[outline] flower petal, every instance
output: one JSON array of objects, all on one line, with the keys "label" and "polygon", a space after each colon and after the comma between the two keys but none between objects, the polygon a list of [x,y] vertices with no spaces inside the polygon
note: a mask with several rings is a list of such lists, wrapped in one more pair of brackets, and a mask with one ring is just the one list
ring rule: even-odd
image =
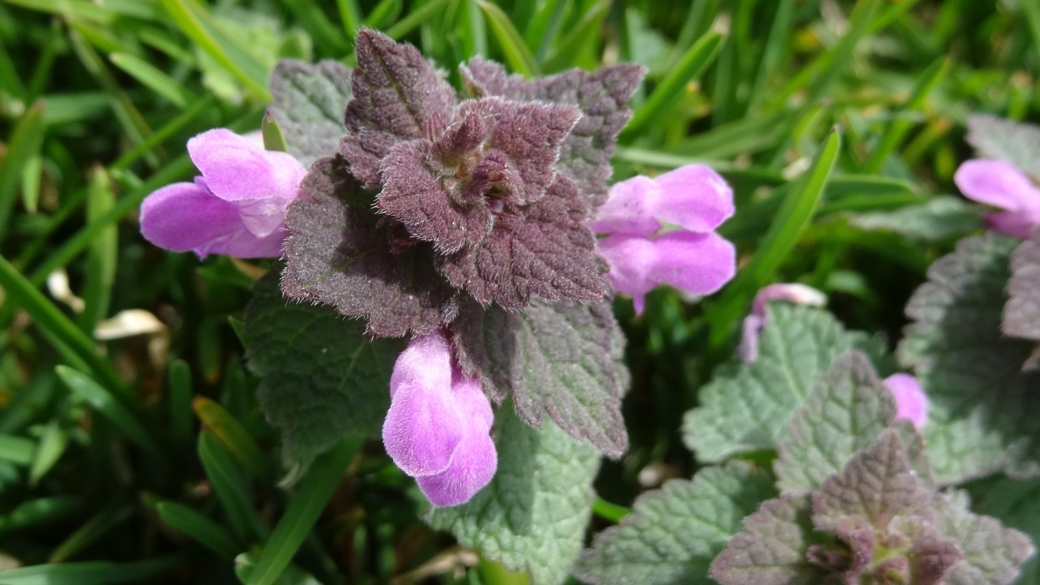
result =
[{"label": "flower petal", "polygon": [[655,203],[654,216],[661,221],[678,225],[687,230],[699,233],[706,233],[711,231],[733,215],[735,210],[732,189],[721,176],[708,166],[696,164],[684,166],[659,176],[655,180],[659,188],[660,195]]},{"label": "flower petal", "polygon": [[609,278],[616,291],[636,296],[643,295],[656,286],[666,284],[692,294],[705,295],[716,291],[735,275],[735,250],[732,244],[714,233],[701,234],[684,231],[676,231],[667,233],[652,240],[642,237],[624,234],[615,234],[597,242],[599,252],[610,264]]},{"label": "flower petal", "polygon": [[884,383],[892,393],[895,400],[897,409],[894,420],[910,420],[919,430],[927,423],[928,398],[915,377],[902,373],[896,373],[885,379]]},{"label": "flower petal", "polygon": [[647,236],[661,229],[661,223],[653,216],[659,195],[657,182],[645,176],[640,175],[614,185],[611,189],[607,201],[598,209],[596,219],[587,223],[594,232],[606,234],[626,234]]},{"label": "flower petal", "polygon": [[204,257],[214,244],[244,229],[237,208],[232,204],[215,197],[196,183],[175,183],[162,188],[149,195],[142,204],[140,218],[142,235],[148,240],[159,247],[178,252],[195,251]]},{"label": "flower petal", "polygon": [[452,369],[450,344],[442,332],[413,339],[397,359],[392,373],[390,385],[391,403],[383,428],[382,435],[387,452],[400,468],[413,477],[419,477],[441,473],[449,467],[456,449],[466,434],[468,424],[461,411],[452,390]]},{"label": "flower petal", "polygon": [[451,464],[442,473],[417,478],[418,485],[434,506],[452,506],[465,503],[490,482],[497,468],[497,455],[494,444],[489,434],[493,421],[493,413],[488,400],[475,379],[463,378],[453,388],[456,400],[463,417],[469,423],[466,435],[456,448]]},{"label": "flower petal", "polygon": [[821,306],[826,305],[827,297],[822,292],[812,287],[798,283],[775,283],[765,287],[756,294],[752,306],[752,313],[765,319],[767,303],[778,300],[798,305]]},{"label": "flower petal", "polygon": [[757,360],[759,353],[759,337],[765,325],[765,319],[758,315],[751,313],[746,316],[742,323],[742,336],[737,352],[740,359],[746,363],[751,363]]},{"label": "flower petal", "polygon": [[976,159],[964,162],[955,173],[954,180],[960,190],[968,197],[976,201],[1010,211],[1021,211],[1040,208],[1040,189],[1035,188],[1030,179],[1015,166],[1005,161]]},{"label": "flower petal", "polygon": [[1032,227],[1040,223],[1040,211],[1028,211],[1024,212],[1014,211],[985,214],[985,219],[988,226],[995,231],[1013,236],[1022,239],[1029,239]]},{"label": "flower petal", "polygon": [[282,209],[295,197],[297,187],[307,171],[298,161],[286,153],[265,150],[251,141],[223,128],[217,128],[195,136],[188,141],[187,148],[193,162],[203,174],[210,189],[217,197],[231,202],[266,199],[279,204]]}]

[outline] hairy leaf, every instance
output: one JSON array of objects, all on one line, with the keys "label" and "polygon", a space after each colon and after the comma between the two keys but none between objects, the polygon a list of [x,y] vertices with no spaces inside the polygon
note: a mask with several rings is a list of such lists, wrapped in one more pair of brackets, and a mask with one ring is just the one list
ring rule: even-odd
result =
[{"label": "hairy leaf", "polygon": [[607,181],[611,174],[610,162],[618,134],[632,114],[627,104],[646,71],[641,66],[629,64],[606,67],[594,72],[575,69],[544,78],[528,81],[517,75],[508,75],[499,64],[476,57],[460,69],[470,91],[479,96],[499,96],[512,99],[529,100],[535,99],[561,104],[577,105],[584,114],[562,144],[558,165],[564,169],[589,199],[592,206],[597,207],[605,201],[608,191]]},{"label": "hairy leaf", "polygon": [[463,506],[433,509],[425,519],[434,527],[452,532],[461,544],[479,549],[484,556],[501,562],[510,569],[527,569],[535,585],[551,585],[563,582],[581,549],[594,495],[591,485],[599,466],[599,453],[590,445],[574,441],[549,421],[539,429],[532,428],[519,419],[508,406],[499,409],[496,418],[496,444],[499,460],[498,472],[490,484]]},{"label": "hairy leaf", "polygon": [[919,487],[899,438],[894,431],[886,431],[871,447],[854,455],[841,472],[828,478],[820,490],[813,494],[813,521],[817,528],[833,532],[843,525],[846,518],[855,517],[864,520],[873,528],[883,530],[891,519],[897,516],[919,516],[930,521],[930,495]]},{"label": "hairy leaf", "polygon": [[446,257],[439,268],[453,286],[464,289],[484,306],[494,302],[506,308],[519,308],[527,306],[533,294],[551,301],[565,298],[589,301],[603,300],[608,288],[603,276],[608,268],[595,251],[595,238],[584,222],[587,215],[587,207],[573,182],[559,173],[543,197],[519,213],[507,209],[495,218],[493,229],[486,237]]},{"label": "hairy leaf", "polygon": [[706,574],[711,561],[724,547],[731,536],[740,531],[742,520],[754,512],[761,502],[776,495],[769,473],[743,462],[733,462],[721,467],[711,467],[700,470],[692,481],[671,480],[662,489],[646,493],[636,500],[633,513],[622,519],[619,525],[598,534],[591,548],[583,552],[575,568],[576,575],[589,583],[606,584],[639,583],[643,585],[696,584],[713,583]]},{"label": "hairy leaf", "polygon": [[872,446],[892,421],[896,410],[895,403],[890,391],[882,384],[866,356],[858,352],[849,352],[838,358],[827,373],[818,379],[806,404],[797,410],[788,425],[786,434],[778,446],[779,456],[774,465],[780,489],[786,493],[805,493],[820,488],[829,475],[839,472],[854,453]]},{"label": "hairy leaf", "polygon": [[300,61],[287,59],[279,62],[271,74],[270,87],[274,102],[270,109],[285,136],[289,153],[307,167],[320,158],[330,156],[337,152],[340,140],[346,133],[342,119],[345,108],[352,96],[351,87],[351,70],[337,61],[326,60],[313,65]]},{"label": "hairy leaf", "polygon": [[466,309],[454,328],[454,343],[460,363],[467,374],[479,376],[485,390],[499,403],[512,393],[517,413],[531,425],[540,426],[546,415],[575,439],[587,439],[609,456],[618,458],[627,450],[628,440],[620,410],[621,398],[627,389],[629,377],[621,361],[624,339],[607,302],[588,305],[565,302],[550,305],[538,302],[521,312],[510,312],[494,306],[484,311]]},{"label": "hairy leaf", "polygon": [[797,583],[823,583],[828,571],[809,561],[809,549],[822,540],[813,531],[810,502],[808,496],[785,495],[779,498],[767,501],[754,513],[743,520],[743,531],[731,538],[722,553],[717,556],[710,566],[710,576],[723,585],[789,585]]},{"label": "hairy leaf", "polygon": [[397,343],[385,340],[371,341],[365,338],[359,324],[342,318],[329,308],[286,301],[278,289],[277,271],[272,271],[254,286],[254,296],[246,309],[243,334],[247,347],[247,359],[251,371],[261,378],[257,394],[266,416],[281,433],[285,456],[292,462],[305,463],[346,436],[377,436],[389,405],[389,377],[398,352]]},{"label": "hairy leaf", "polygon": [[[847,350],[875,345],[862,334],[848,332],[827,312],[813,308],[776,303],[768,307],[768,321],[760,337],[760,355],[756,361],[747,365],[723,367],[700,392],[701,406],[686,413],[683,426],[684,441],[696,454],[700,461],[716,462],[736,453],[775,448],[795,410],[805,403],[817,378],[828,370],[832,362]],[[868,354],[882,353],[874,348]]]},{"label": "hairy leaf", "polygon": [[1004,309],[1002,324],[1003,334],[1040,342],[1040,230],[1034,230],[1030,239],[1020,244],[1013,254],[1011,262],[1011,277],[1008,286],[1009,299]]},{"label": "hairy leaf", "polygon": [[[1004,525],[1021,531],[1029,536],[1033,543],[1040,541],[1040,479],[1016,480],[1000,477],[981,484],[981,493],[975,495],[973,506],[976,512],[996,518]],[[1040,585],[1040,557],[1034,553],[1021,568],[1021,578],[1016,582],[1022,585]],[[965,544],[966,549],[972,548]]]},{"label": "hairy leaf", "polygon": [[969,117],[967,121],[968,131],[967,140],[978,152],[982,157],[1007,161],[1035,179],[1040,181],[1040,127],[1011,121],[985,114],[976,114]]},{"label": "hairy leaf", "polygon": [[1035,553],[1035,547],[1027,536],[1016,530],[1005,527],[994,518],[974,514],[944,496],[937,495],[934,507],[936,514],[936,524],[943,535],[955,543],[965,557],[956,565],[944,581],[945,585],[1005,585],[1013,582],[1018,575],[1022,564]]},{"label": "hairy leaf", "polygon": [[406,234],[395,231],[395,225],[384,225],[371,208],[371,199],[348,172],[342,159],[321,159],[313,166],[301,185],[301,196],[290,205],[286,221],[290,234],[286,244],[287,265],[283,275],[282,287],[286,296],[333,305],[344,316],[367,318],[367,333],[382,337],[426,334],[451,322],[458,313],[457,293],[436,271],[432,250],[428,244],[409,241]]},{"label": "hairy leaf", "polygon": [[1032,342],[1001,336],[1001,310],[1007,298],[1004,290],[1009,278],[1009,263],[1017,240],[996,233],[961,241],[954,252],[936,261],[928,272],[928,281],[916,290],[905,310],[912,321],[898,349],[898,357],[904,366],[912,366],[929,399],[929,421],[923,430],[929,458],[940,483],[953,483],[1002,471],[1018,475],[1040,475],[1040,418],[1034,415],[1040,408],[1040,372],[1022,370],[1034,346]]},{"label": "hairy leaf", "polygon": [[922,204],[904,207],[893,211],[882,211],[857,214],[850,220],[850,225],[867,230],[889,230],[911,238],[928,241],[936,241],[975,231],[983,225],[977,206],[953,196],[937,196]]},{"label": "hairy leaf", "polygon": [[427,137],[443,128],[452,120],[456,97],[454,91],[412,45],[395,43],[392,39],[371,29],[359,31],[356,41],[357,66],[352,79],[353,98],[346,107],[345,124],[349,133],[341,143],[341,153],[349,163],[351,172],[371,190],[379,186],[379,163],[395,145],[403,141]]}]

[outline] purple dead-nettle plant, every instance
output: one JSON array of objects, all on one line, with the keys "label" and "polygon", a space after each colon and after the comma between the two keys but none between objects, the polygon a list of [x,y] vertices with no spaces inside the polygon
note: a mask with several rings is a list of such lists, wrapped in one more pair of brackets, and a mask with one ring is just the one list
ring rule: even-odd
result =
[{"label": "purple dead-nettle plant", "polygon": [[[352,72],[334,64],[284,64],[274,75],[297,86],[323,84],[348,96],[342,127],[294,125],[292,108],[327,106],[276,96],[275,119],[288,120],[289,151],[313,163],[290,198],[272,185],[267,190],[283,204],[268,216],[285,234],[281,288],[284,296],[333,307],[343,316],[362,319],[371,338],[411,337],[390,378],[391,404],[383,426],[384,445],[396,464],[415,479],[434,506],[464,504],[493,478],[497,463],[492,405],[512,396],[512,409],[528,424],[539,427],[546,417],[574,438],[591,442],[610,457],[621,457],[628,443],[619,405],[629,380],[621,359],[625,342],[609,305],[614,291],[633,295],[641,312],[646,291],[664,283],[701,296],[715,291],[734,275],[735,250],[713,230],[733,213],[732,193],[723,179],[705,166],[689,166],[653,178],[637,177],[609,188],[610,161],[617,135],[631,115],[627,103],[644,74],[640,66],[622,64],[591,72],[574,70],[535,80],[507,74],[499,64],[477,58],[459,68],[465,85],[461,97],[414,47],[367,29],[356,38],[357,66]],[[249,256],[280,256],[282,241],[257,250]],[[343,135],[335,152],[324,152],[336,131]],[[235,203],[239,200],[211,186],[216,195]],[[185,219],[172,211],[167,226]],[[254,168],[267,168],[262,150]],[[311,144],[304,128],[317,128]],[[207,180],[214,171],[199,164]]]}]

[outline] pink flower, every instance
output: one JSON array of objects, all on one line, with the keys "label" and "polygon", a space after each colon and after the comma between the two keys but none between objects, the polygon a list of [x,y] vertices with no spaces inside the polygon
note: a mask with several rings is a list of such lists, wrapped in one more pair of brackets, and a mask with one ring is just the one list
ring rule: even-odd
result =
[{"label": "pink flower", "polygon": [[395,364],[390,383],[391,403],[383,428],[383,441],[387,451],[398,467],[416,479],[420,488],[434,506],[452,506],[464,503],[491,481],[497,467],[497,456],[494,444],[489,434],[494,417],[490,404],[477,381],[464,375],[454,363],[449,341],[441,331],[429,335],[412,339]]},{"label": "pink flower", "polygon": [[203,174],[191,183],[182,182],[169,185],[150,194],[142,204],[140,222],[143,236],[157,246],[178,252],[193,251],[201,258],[213,253],[243,258],[279,257],[287,234],[284,224],[286,209],[306,171],[298,161],[286,153],[266,151],[254,142],[225,129],[212,129],[188,140],[187,148],[192,161]]},{"label": "pink flower", "polygon": [[[734,214],[733,191],[718,174],[705,165],[687,165],[654,178],[638,176],[614,185],[607,200],[589,226],[595,232],[609,235],[597,242],[599,252],[610,264],[609,278],[616,292],[632,294],[637,314],[642,314],[645,302],[645,294],[658,285],[669,285],[692,294],[703,295],[715,292],[735,275],[735,248],[713,230]],[[663,232],[665,223],[677,226],[677,230]]]},{"label": "pink flower", "polygon": [[896,403],[897,410],[894,420],[910,420],[919,430],[927,423],[928,399],[915,377],[901,372],[890,376],[884,380],[885,386],[891,391]]},{"label": "pink flower", "polygon": [[742,326],[742,337],[738,352],[739,357],[747,364],[756,361],[758,357],[758,339],[767,322],[767,304],[772,301],[782,300],[794,304],[816,306],[823,306],[826,302],[826,296],[821,292],[806,285],[795,283],[779,283],[766,286],[757,293],[753,301],[751,313],[744,319]]},{"label": "pink flower", "polygon": [[992,229],[1023,239],[1029,238],[1031,227],[1040,223],[1040,190],[1032,182],[1028,176],[1012,164],[1004,161],[975,159],[964,162],[955,173],[954,180],[961,191],[969,198],[1006,211],[987,214],[986,219]]}]

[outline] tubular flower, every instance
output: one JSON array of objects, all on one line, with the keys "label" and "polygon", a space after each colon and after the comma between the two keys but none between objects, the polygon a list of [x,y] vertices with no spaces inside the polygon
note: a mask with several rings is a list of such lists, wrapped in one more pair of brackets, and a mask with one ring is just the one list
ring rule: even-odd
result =
[{"label": "tubular flower", "polygon": [[758,339],[767,322],[767,304],[772,301],[780,300],[795,304],[815,306],[823,306],[826,302],[826,296],[821,292],[811,287],[796,283],[779,283],[766,286],[757,293],[753,301],[751,313],[744,320],[742,326],[742,337],[738,352],[739,357],[747,364],[756,361],[758,357]]},{"label": "tubular flower", "polygon": [[243,258],[280,257],[287,232],[284,223],[287,206],[291,202],[306,171],[298,161],[286,153],[267,151],[253,141],[225,129],[212,129],[188,140],[187,149],[192,161],[202,174],[191,183],[184,182],[168,185],[150,194],[142,204],[140,222],[143,236],[157,246],[179,252],[193,251],[201,258],[213,253]]},{"label": "tubular flower", "polygon": [[[609,235],[597,242],[598,251],[610,264],[609,278],[616,292],[632,294],[637,314],[641,313],[645,303],[645,294],[658,285],[669,285],[692,294],[703,295],[715,292],[735,275],[735,248],[713,230],[734,214],[733,193],[722,177],[705,165],[688,165],[654,178],[638,176],[614,185],[607,200],[589,226],[595,232]],[[664,231],[665,223],[677,226],[676,230]]]},{"label": "tubular flower", "polygon": [[1008,161],[975,159],[964,162],[955,173],[954,181],[965,196],[978,202],[1004,210],[998,213],[987,214],[986,219],[991,229],[1023,239],[1028,238],[1032,227],[1040,222],[1040,190],[1025,173]]},{"label": "tubular flower", "polygon": [[466,502],[492,479],[497,466],[497,456],[494,444],[489,434],[494,418],[490,403],[476,380],[463,374],[453,360],[451,346],[446,336],[440,331],[412,339],[395,364],[390,381],[391,404],[382,431],[385,448],[395,464],[409,475],[416,478],[420,488],[434,506],[453,506]]},{"label": "tubular flower", "polygon": [[915,377],[902,373],[897,373],[887,377],[884,381],[885,386],[891,391],[896,403],[897,410],[894,420],[907,420],[920,430],[927,422],[928,410],[928,398]]}]

